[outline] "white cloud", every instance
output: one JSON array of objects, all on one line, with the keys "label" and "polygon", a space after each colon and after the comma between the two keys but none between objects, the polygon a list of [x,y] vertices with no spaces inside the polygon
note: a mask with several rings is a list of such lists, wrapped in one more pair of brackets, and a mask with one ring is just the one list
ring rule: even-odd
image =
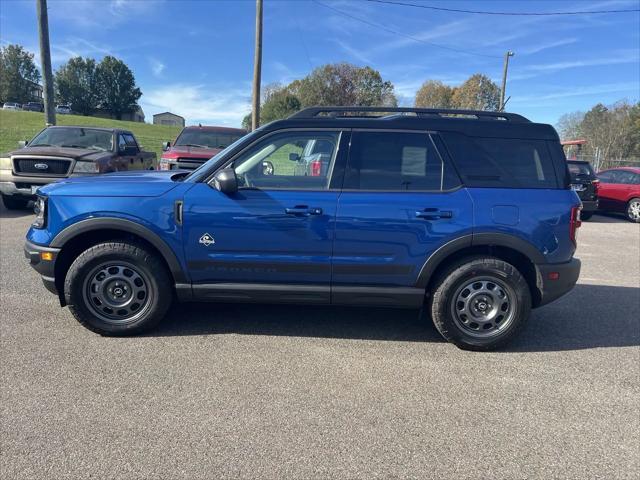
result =
[{"label": "white cloud", "polygon": [[150,66],[151,70],[154,76],[159,77],[161,77],[166,68],[166,65],[161,61],[155,58],[151,57],[148,59]]},{"label": "white cloud", "polygon": [[162,0],[50,0],[48,4],[49,15],[53,21],[70,22],[80,27],[87,28],[99,27],[105,29],[111,29],[124,23],[138,21],[142,15],[146,14],[155,9]]},{"label": "white cloud", "polygon": [[183,116],[191,124],[199,122],[218,125],[240,126],[243,118],[250,110],[250,101],[251,89],[249,84],[244,88],[217,88],[207,85],[201,85],[179,83],[155,88],[146,88],[140,102],[148,118],[154,114],[167,111]]},{"label": "white cloud", "polygon": [[549,49],[571,44],[575,43],[579,40],[576,38],[566,38],[568,39],[557,40],[545,43],[539,43],[535,44],[530,47],[521,48],[516,51],[516,54],[523,55],[530,55]]},{"label": "white cloud", "polygon": [[571,97],[590,96],[600,96],[605,94],[614,93],[637,92],[637,83],[633,82],[622,82],[618,83],[613,83],[575,87],[559,88],[546,93],[540,92],[534,95],[519,95],[514,97],[511,101],[511,105],[528,106],[555,105],[560,100]]}]

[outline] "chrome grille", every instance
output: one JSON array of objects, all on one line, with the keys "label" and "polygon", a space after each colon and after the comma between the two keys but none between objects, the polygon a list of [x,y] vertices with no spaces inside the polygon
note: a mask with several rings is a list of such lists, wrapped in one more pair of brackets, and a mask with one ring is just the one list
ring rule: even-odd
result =
[{"label": "chrome grille", "polygon": [[64,176],[69,172],[72,161],[70,160],[43,158],[29,158],[19,157],[13,159],[14,167],[14,172],[17,174],[24,174],[40,176]]},{"label": "chrome grille", "polygon": [[205,162],[207,161],[207,159],[182,157],[177,159],[178,168],[188,170],[197,168]]}]

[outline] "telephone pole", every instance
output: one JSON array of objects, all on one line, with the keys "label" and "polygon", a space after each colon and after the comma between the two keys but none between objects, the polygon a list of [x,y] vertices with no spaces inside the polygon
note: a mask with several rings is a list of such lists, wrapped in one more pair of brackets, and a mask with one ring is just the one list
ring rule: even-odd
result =
[{"label": "telephone pole", "polygon": [[263,0],[256,0],[256,18],[255,41],[254,71],[253,82],[252,111],[252,130],[258,129],[259,124],[260,114],[260,97],[261,75],[262,43]]},{"label": "telephone pole", "polygon": [[499,110],[504,112],[505,104],[505,97],[507,77],[508,67],[510,57],[514,56],[515,53],[512,51],[507,51],[505,54],[503,71],[502,86],[500,95],[500,99]]},{"label": "telephone pole", "polygon": [[39,40],[41,61],[41,65],[43,76],[43,85],[44,107],[45,119],[47,125],[56,125],[56,120],[54,102],[54,95],[53,80],[51,62],[49,38],[47,2],[47,0],[36,0],[37,8],[37,13],[39,29]]}]

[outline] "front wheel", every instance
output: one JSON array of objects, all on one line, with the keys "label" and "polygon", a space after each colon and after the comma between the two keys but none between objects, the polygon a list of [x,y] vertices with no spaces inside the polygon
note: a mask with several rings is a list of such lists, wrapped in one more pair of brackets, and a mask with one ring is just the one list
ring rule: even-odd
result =
[{"label": "front wheel", "polygon": [[626,212],[628,220],[633,222],[640,223],[640,198],[633,198],[628,202],[627,206],[627,210]]},{"label": "front wheel", "polygon": [[433,321],[437,329],[445,339],[462,349],[480,351],[496,349],[504,345],[521,330],[529,317],[531,306],[531,294],[527,282],[514,266],[502,260],[491,257],[470,257],[457,262],[442,274],[437,281],[430,302],[430,310]]},{"label": "front wheel", "polygon": [[581,220],[587,221],[592,218],[593,214],[593,212],[581,212],[580,216]]},{"label": "front wheel", "polygon": [[78,256],[71,266],[66,276],[64,289],[66,301],[74,317],[83,325],[94,332],[109,336],[134,335],[153,328],[162,320],[172,301],[172,292],[169,274],[163,262],[154,254],[137,244],[116,241],[99,244],[88,249]]}]

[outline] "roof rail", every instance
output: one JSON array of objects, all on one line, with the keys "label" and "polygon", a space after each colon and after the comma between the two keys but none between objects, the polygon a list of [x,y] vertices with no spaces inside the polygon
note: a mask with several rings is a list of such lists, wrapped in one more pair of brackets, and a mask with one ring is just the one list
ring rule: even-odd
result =
[{"label": "roof rail", "polygon": [[[390,113],[413,113],[417,116],[422,117],[428,116],[439,117],[474,117],[478,119],[484,119],[510,121],[516,123],[527,123],[531,121],[526,118],[518,114],[502,112],[453,109],[418,108],[408,107],[366,107],[346,106],[326,107],[315,106],[306,108],[288,117],[297,119],[308,118],[315,118],[320,116],[335,117],[342,117],[346,113],[382,113],[379,117],[383,117]],[[371,114],[366,117],[372,118]]]}]

